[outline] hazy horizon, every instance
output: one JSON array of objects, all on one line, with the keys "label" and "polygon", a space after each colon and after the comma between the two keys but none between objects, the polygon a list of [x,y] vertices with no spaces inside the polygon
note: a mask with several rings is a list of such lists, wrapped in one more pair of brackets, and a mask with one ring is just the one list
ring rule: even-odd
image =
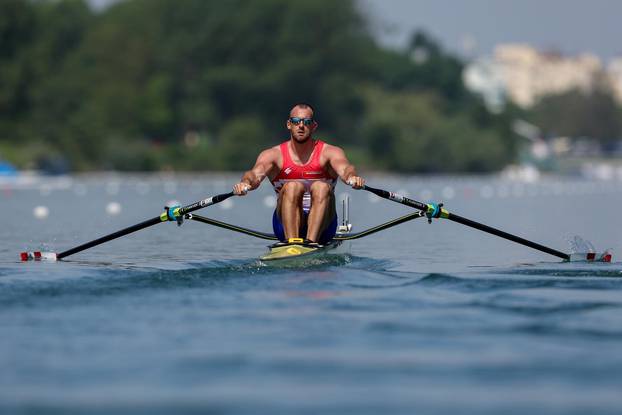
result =
[{"label": "hazy horizon", "polygon": [[[452,3],[430,0],[358,0],[367,16],[372,18],[374,31],[383,45],[400,48],[406,46],[410,36],[415,30],[423,30],[439,41],[445,49],[463,56],[478,56],[491,54],[496,44],[505,43],[527,43],[541,50],[560,52],[569,55],[584,53],[594,53],[606,62],[612,58],[622,56],[622,46],[619,40],[622,36],[622,26],[618,20],[622,12],[622,2],[611,0],[597,0],[590,2],[575,0],[525,0],[518,2],[507,0],[473,0]],[[472,54],[465,52],[464,41],[474,47]]]},{"label": "hazy horizon", "polygon": [[[411,34],[417,30],[423,30],[441,43],[442,47],[463,57],[489,55],[498,43],[526,43],[541,50],[558,52],[568,55],[591,53],[598,56],[606,62],[615,57],[622,57],[622,46],[619,41],[622,36],[622,25],[618,22],[622,12],[622,2],[614,0],[596,0],[589,2],[578,0],[524,0],[517,2],[510,0],[473,0],[450,3],[446,1],[424,0],[356,0],[364,13],[371,21],[374,34],[381,44],[395,48],[405,47]],[[87,0],[95,7],[100,9],[118,0]],[[465,43],[470,44],[471,52],[465,51]]]}]

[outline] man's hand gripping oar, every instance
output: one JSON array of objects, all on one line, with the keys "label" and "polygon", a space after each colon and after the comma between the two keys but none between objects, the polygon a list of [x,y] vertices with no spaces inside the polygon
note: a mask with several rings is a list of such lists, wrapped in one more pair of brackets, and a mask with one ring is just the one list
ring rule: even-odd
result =
[{"label": "man's hand gripping oar", "polygon": [[94,240],[75,247],[57,254],[53,252],[23,252],[19,255],[22,261],[47,259],[50,260],[58,260],[90,248],[146,228],[163,222],[172,221],[176,221],[178,225],[181,225],[185,214],[219,203],[234,195],[234,191],[221,194],[204,199],[183,207],[178,206],[168,207],[158,216],[147,220]]}]

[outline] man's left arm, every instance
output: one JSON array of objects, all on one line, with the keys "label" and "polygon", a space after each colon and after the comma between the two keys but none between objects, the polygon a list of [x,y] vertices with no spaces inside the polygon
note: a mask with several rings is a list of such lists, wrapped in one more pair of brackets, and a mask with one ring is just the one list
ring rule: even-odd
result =
[{"label": "man's left arm", "polygon": [[343,182],[357,189],[363,187],[365,183],[365,180],[357,174],[355,167],[350,163],[342,149],[338,147],[331,146],[328,150],[326,155],[329,163],[334,172],[336,173]]}]

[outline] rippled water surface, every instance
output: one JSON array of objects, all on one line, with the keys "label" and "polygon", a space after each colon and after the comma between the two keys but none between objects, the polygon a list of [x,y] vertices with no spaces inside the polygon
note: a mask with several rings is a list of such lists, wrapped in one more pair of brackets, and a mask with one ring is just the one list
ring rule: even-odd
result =
[{"label": "rippled water surface", "polygon": [[[147,176],[108,176],[39,181],[31,184],[0,183],[1,224],[0,249],[0,413],[71,413],[358,414],[471,413],[618,414],[622,412],[622,267],[622,236],[618,210],[622,200],[621,184],[547,179],[532,185],[487,178],[371,177],[371,185],[405,193],[418,200],[443,200],[450,211],[566,252],[574,234],[593,242],[598,250],[613,248],[614,263],[562,263],[558,259],[451,222],[419,219],[351,243],[342,252],[303,267],[271,268],[257,262],[268,242],[195,222],[161,224],[56,262],[18,262],[20,250],[62,250],[158,215],[162,206],[174,200],[185,204],[228,190],[238,176],[169,177]],[[199,214],[263,231],[270,231],[271,191],[268,187],[204,210]],[[338,197],[350,194],[353,228],[358,231],[409,212],[408,208],[339,186]]]}]

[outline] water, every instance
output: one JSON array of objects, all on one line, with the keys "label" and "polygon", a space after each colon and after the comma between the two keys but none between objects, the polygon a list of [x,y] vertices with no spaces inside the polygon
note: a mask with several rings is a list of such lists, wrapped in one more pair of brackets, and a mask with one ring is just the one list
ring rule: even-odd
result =
[{"label": "water", "polygon": [[[490,178],[374,177],[370,185],[407,192],[415,199],[444,199],[447,210],[564,251],[578,234],[600,249],[613,248],[613,264],[561,263],[555,258],[445,220],[428,225],[423,218],[354,242],[348,252],[308,268],[274,269],[256,263],[267,242],[198,223],[162,224],[72,256],[67,261],[19,263],[16,255],[23,250],[49,249],[57,252],[159,214],[160,207],[175,198],[184,204],[227,190],[238,176],[169,177],[115,176],[78,178],[22,185],[0,185],[0,201],[3,213],[0,241],[0,413],[41,413],[386,414],[439,413],[508,414],[541,413],[546,414],[621,413],[622,404],[622,264],[615,259],[622,251],[618,212],[622,199],[621,184],[548,179],[536,184],[521,184]],[[200,212],[206,216],[269,232],[271,191],[267,187]],[[408,208],[339,186],[338,195],[348,192],[352,200],[351,219],[357,231],[409,212]],[[32,212],[38,205],[48,208],[49,217],[37,220]],[[110,202],[120,203],[121,215],[110,215],[105,209]]]}]

